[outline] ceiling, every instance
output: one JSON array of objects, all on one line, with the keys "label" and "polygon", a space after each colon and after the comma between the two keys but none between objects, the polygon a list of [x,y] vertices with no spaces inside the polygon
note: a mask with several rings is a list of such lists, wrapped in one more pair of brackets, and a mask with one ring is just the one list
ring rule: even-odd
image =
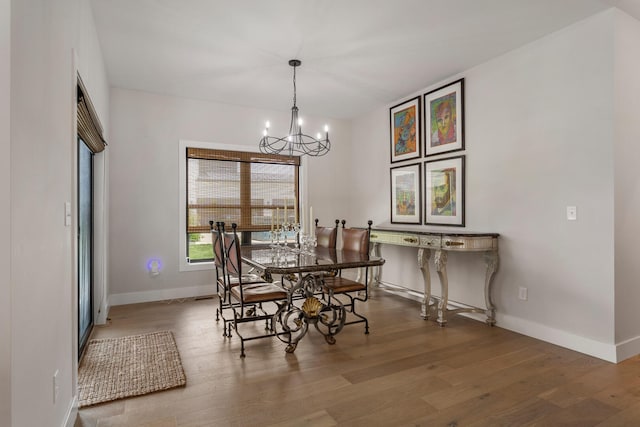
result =
[{"label": "ceiling", "polygon": [[640,0],[235,0],[91,0],[110,86],[253,107],[286,111],[291,108],[293,95],[292,69],[288,64],[288,59],[299,58],[303,63],[297,70],[297,103],[302,114],[349,119],[396,101],[416,91],[615,5],[640,18]]}]

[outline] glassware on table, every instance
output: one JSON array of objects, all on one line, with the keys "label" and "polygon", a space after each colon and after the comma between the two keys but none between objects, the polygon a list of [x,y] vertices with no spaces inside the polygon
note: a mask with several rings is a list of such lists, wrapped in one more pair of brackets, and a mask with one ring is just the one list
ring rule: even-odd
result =
[{"label": "glassware on table", "polygon": [[303,253],[314,253],[314,249],[317,245],[317,239],[315,235],[308,235],[305,233],[300,233],[301,251]]},{"label": "glassware on table", "polygon": [[294,231],[294,247],[296,252],[299,252],[300,242],[300,223],[296,223],[298,222],[292,224],[292,231]]},{"label": "glassware on table", "polygon": [[288,246],[288,231],[290,231],[291,224],[287,222],[286,222],[282,224],[283,236],[284,237],[283,248],[285,250],[287,250]]},{"label": "glassware on table", "polygon": [[277,227],[274,229],[275,241],[275,245],[274,247],[276,251],[279,251],[280,249],[280,238],[282,234],[281,228]]},{"label": "glassware on table", "polygon": [[307,250],[307,234],[303,232],[300,232],[299,234],[300,248],[300,252],[303,253]]}]

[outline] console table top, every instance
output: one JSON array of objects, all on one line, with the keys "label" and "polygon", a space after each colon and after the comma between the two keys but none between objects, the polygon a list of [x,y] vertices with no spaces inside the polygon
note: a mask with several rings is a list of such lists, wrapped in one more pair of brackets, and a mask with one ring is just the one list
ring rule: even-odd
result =
[{"label": "console table top", "polygon": [[490,237],[495,238],[499,237],[499,233],[481,233],[456,231],[442,230],[436,230],[414,229],[409,228],[373,227],[372,232],[381,231],[388,232],[412,234],[427,235],[439,236],[466,237]]}]

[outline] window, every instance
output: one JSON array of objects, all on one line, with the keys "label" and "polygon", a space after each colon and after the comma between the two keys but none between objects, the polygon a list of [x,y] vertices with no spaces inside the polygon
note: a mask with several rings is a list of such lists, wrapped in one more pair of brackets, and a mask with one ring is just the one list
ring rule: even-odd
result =
[{"label": "window", "polygon": [[299,174],[300,158],[258,153],[194,147],[185,147],[186,172],[186,217],[185,221],[186,245],[186,258],[189,263],[211,261],[213,257],[209,221],[224,221],[228,229],[236,222],[244,243],[267,242],[268,232],[279,208],[281,218],[286,204],[289,210],[291,220],[294,210],[294,206],[299,200]]}]

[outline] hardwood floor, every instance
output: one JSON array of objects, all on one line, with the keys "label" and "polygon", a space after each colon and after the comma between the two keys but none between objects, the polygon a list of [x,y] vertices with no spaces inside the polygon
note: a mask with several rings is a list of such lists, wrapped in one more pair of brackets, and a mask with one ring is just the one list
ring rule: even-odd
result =
[{"label": "hardwood floor", "polygon": [[285,354],[283,343],[274,338],[247,342],[247,358],[239,359],[240,346],[237,338],[222,338],[223,325],[215,321],[215,299],[162,302],[112,307],[109,325],[96,328],[92,338],[114,337],[163,330],[173,330],[187,377],[186,387],[80,409],[76,426],[168,426],[449,426],[640,426],[640,356],[616,365],[460,316],[453,316],[446,328],[419,318],[419,303],[379,291],[369,302],[361,306],[370,319],[371,335],[364,335],[363,324],[348,326],[337,336],[337,343],[330,347],[314,329],[303,339],[294,354]]}]

